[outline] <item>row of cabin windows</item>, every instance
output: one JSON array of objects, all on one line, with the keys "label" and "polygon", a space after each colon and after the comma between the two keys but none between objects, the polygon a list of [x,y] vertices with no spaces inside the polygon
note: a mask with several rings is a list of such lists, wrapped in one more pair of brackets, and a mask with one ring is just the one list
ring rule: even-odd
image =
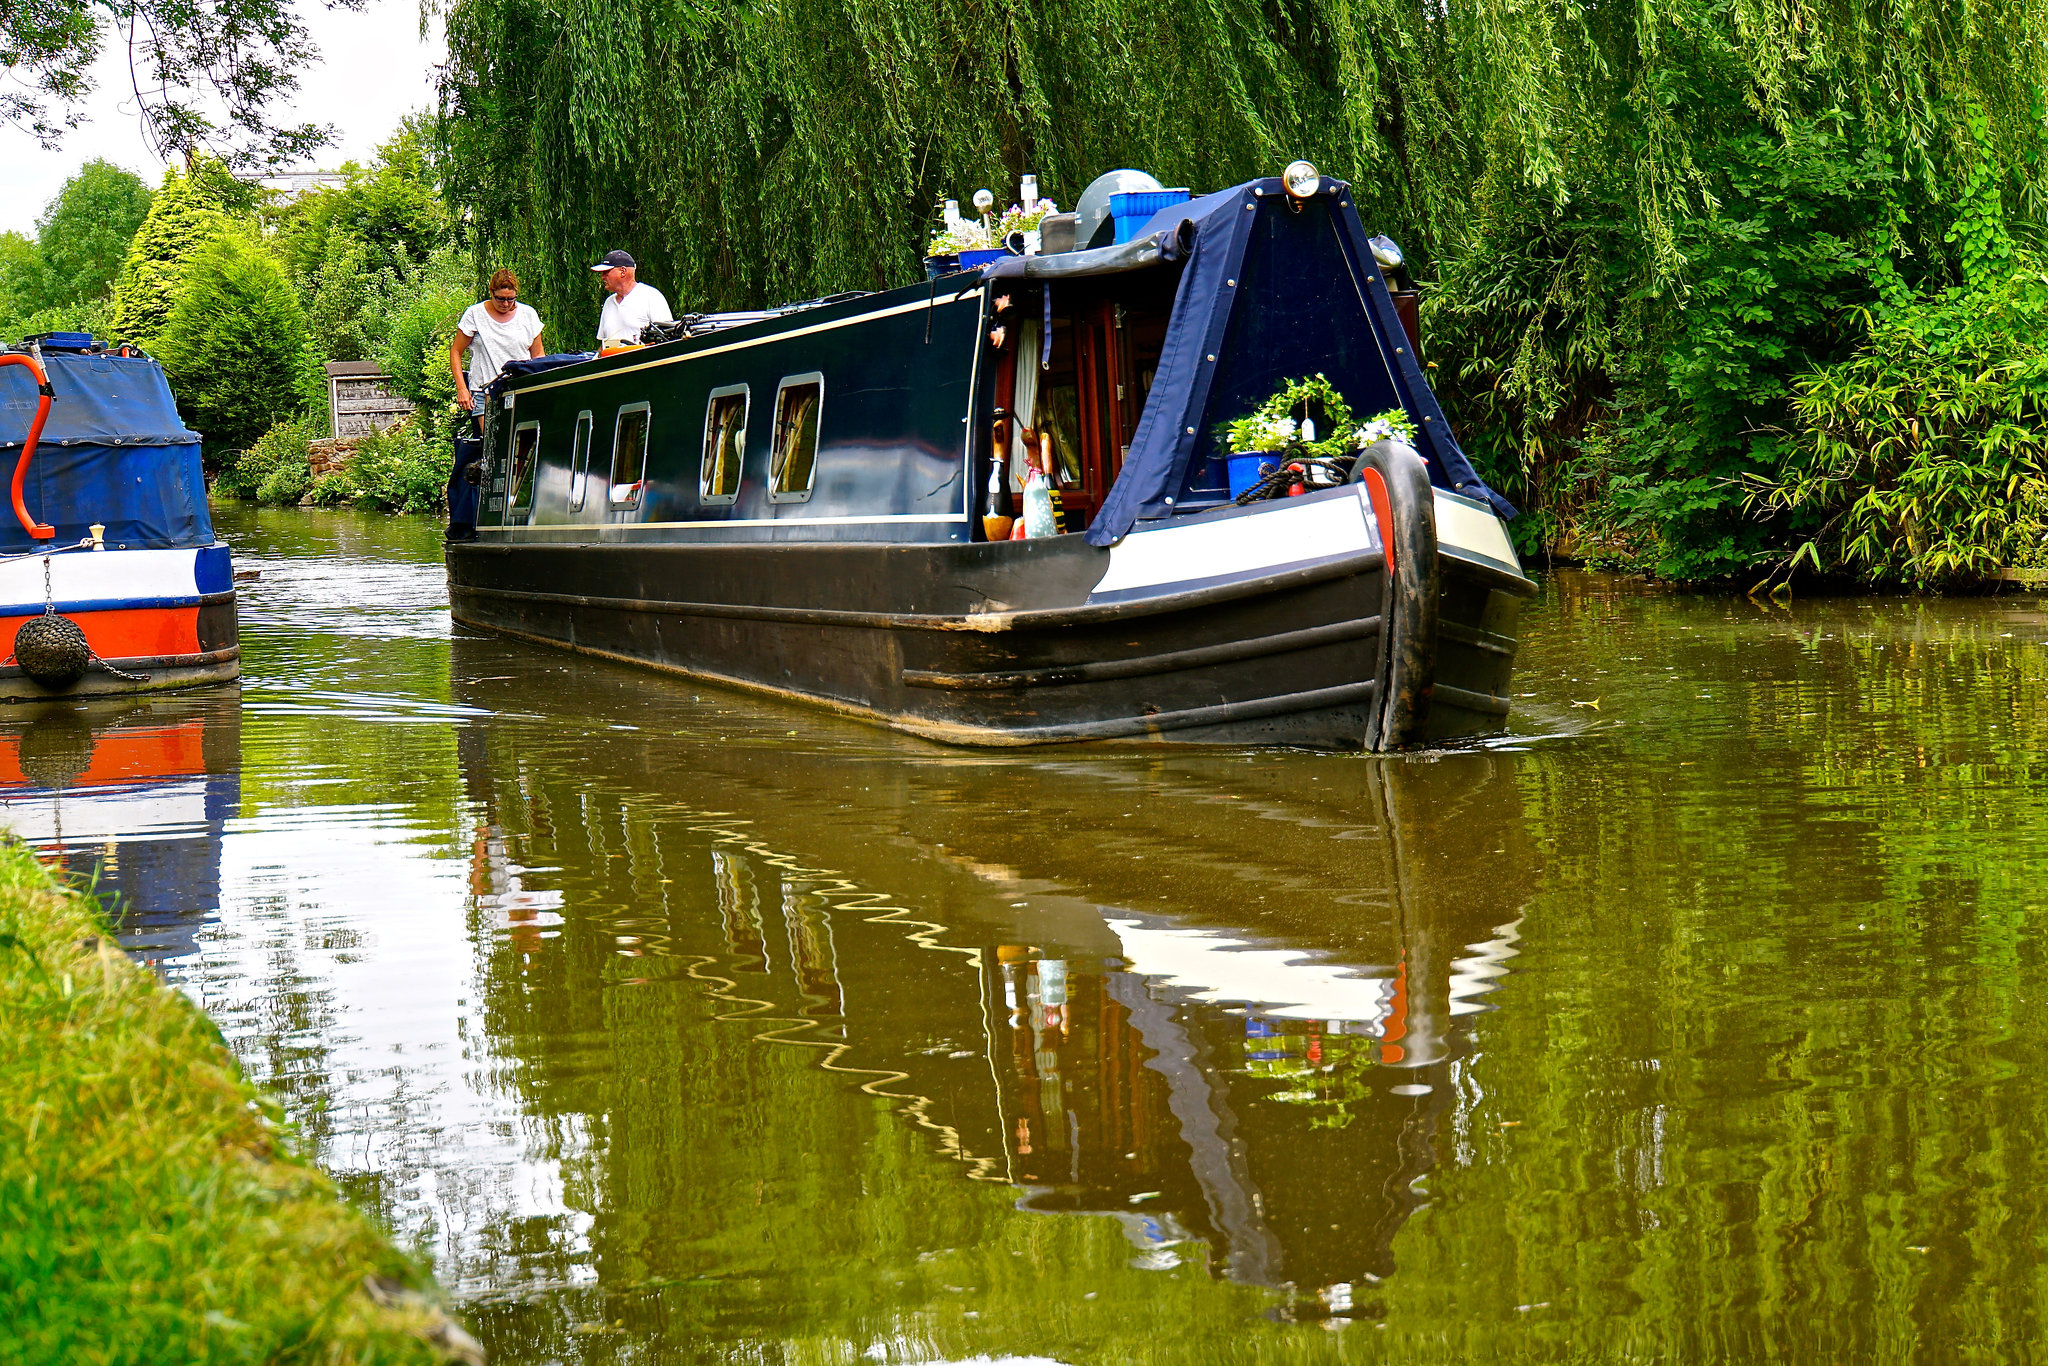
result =
[{"label": "row of cabin windows", "polygon": [[[771,445],[769,488],[771,503],[808,501],[814,485],[824,376],[815,372],[783,379],[778,389]],[[707,405],[700,472],[699,504],[727,507],[736,501],[741,481],[750,393],[745,384],[713,390]],[[608,503],[614,509],[638,508],[643,490],[651,406],[645,401],[621,407],[616,414]],[[530,510],[537,472],[540,423],[531,421],[515,427],[513,458],[514,510]],[[584,505],[594,416],[588,409],[577,414],[571,455],[568,511],[580,511]]]}]

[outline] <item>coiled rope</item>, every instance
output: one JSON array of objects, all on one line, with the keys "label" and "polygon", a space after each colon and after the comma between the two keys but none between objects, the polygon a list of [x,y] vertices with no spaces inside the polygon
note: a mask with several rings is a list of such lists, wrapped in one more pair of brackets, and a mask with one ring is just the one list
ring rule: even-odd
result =
[{"label": "coiled rope", "polygon": [[1278,466],[1233,500],[1234,505],[1240,506],[1285,496],[1290,488],[1298,483],[1310,490],[1337,487],[1349,478],[1355,459],[1351,457],[1291,457],[1276,452],[1280,457]]}]

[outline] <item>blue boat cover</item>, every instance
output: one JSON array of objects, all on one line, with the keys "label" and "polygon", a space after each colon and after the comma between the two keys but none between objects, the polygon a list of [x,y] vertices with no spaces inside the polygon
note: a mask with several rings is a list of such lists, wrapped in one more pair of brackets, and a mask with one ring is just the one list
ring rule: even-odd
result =
[{"label": "blue boat cover", "polygon": [[1182,274],[1150,394],[1118,478],[1086,535],[1091,545],[1112,546],[1142,520],[1172,516],[1178,504],[1221,502],[1229,496],[1215,426],[1248,413],[1289,379],[1324,373],[1361,420],[1390,407],[1402,406],[1420,430],[1415,446],[1429,464],[1431,483],[1487,502],[1508,519],[1515,509],[1479,479],[1456,440],[1413,353],[1346,186],[1332,181],[1303,211],[1290,210],[1281,181],[1266,178],[1163,209],[1137,234],[1142,237],[1192,221],[1195,245]]},{"label": "blue boat cover", "polygon": [[0,554],[74,543],[88,536],[91,523],[104,523],[106,544],[131,548],[168,548],[212,545],[215,541],[200,458],[200,435],[184,427],[160,364],[142,356],[45,353],[42,361],[56,395],[24,484],[24,502],[33,517],[56,528],[54,540],[33,541],[8,506],[5,492],[35,416],[39,397],[33,376],[25,365],[0,365]]},{"label": "blue boat cover", "polygon": [[495,392],[506,378],[515,378],[596,359],[598,352],[579,352],[575,353],[550,353],[539,357],[515,359],[506,363],[493,383],[487,387],[487,392]]}]

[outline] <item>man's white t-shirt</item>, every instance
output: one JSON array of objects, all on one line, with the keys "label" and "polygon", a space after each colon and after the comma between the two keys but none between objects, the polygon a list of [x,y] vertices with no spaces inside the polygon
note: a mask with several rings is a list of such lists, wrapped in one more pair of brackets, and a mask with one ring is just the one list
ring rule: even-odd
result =
[{"label": "man's white t-shirt", "polygon": [[529,358],[533,341],[542,333],[543,325],[535,309],[523,303],[516,304],[510,318],[502,320],[493,315],[487,302],[478,302],[467,309],[458,323],[459,331],[472,339],[468,352],[468,384],[473,394],[498,377],[507,361]]},{"label": "man's white t-shirt", "polygon": [[601,345],[617,343],[638,343],[643,327],[652,322],[670,322],[674,320],[666,297],[656,287],[637,281],[621,302],[617,295],[607,293],[602,306],[597,336]]}]

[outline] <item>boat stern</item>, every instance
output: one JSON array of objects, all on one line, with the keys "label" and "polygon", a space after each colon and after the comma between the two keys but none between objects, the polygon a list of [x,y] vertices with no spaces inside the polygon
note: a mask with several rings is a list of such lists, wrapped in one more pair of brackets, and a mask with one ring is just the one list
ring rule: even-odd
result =
[{"label": "boat stern", "polygon": [[169,549],[73,549],[13,556],[0,562],[0,701],[151,691],[231,680],[239,675],[239,647],[235,589],[229,547],[217,545]]}]

